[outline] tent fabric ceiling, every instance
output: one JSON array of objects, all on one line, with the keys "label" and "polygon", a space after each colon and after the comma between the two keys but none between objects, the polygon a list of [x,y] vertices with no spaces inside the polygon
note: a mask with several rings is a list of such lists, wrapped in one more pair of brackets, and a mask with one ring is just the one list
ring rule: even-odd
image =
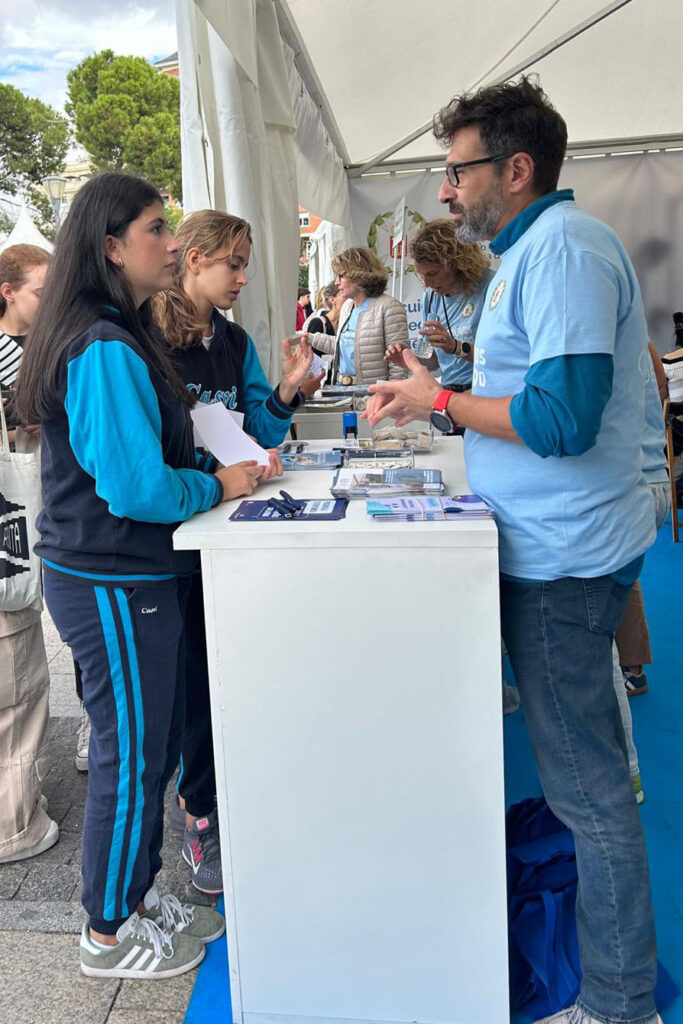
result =
[{"label": "tent fabric ceiling", "polygon": [[[506,0],[397,0],[282,0],[294,21],[345,142],[352,164],[363,163],[427,122],[454,95],[499,76],[607,6],[604,0],[521,0],[513,6]],[[683,134],[683,91],[680,87],[680,40],[683,36],[683,4],[678,0],[633,0],[532,66],[547,93],[568,123],[570,143],[595,140]],[[395,158],[436,156],[440,151],[430,132],[397,152]]]}]

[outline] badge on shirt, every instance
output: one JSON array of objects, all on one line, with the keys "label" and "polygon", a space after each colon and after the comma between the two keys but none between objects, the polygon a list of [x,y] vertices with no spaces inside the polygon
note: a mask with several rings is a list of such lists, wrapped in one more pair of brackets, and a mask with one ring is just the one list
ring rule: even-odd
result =
[{"label": "badge on shirt", "polygon": [[473,313],[475,308],[473,302],[467,302],[463,308],[461,313],[462,317],[470,317]]},{"label": "badge on shirt", "polygon": [[491,310],[495,309],[499,302],[504,292],[506,285],[506,281],[504,280],[499,282],[494,291],[490,301],[489,308]]}]

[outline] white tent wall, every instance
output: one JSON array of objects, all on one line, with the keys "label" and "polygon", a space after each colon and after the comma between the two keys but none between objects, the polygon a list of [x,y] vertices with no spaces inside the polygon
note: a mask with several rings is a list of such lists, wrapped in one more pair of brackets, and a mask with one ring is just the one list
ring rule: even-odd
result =
[{"label": "white tent wall", "polygon": [[626,247],[639,279],[652,341],[661,353],[672,350],[672,313],[683,308],[683,151],[565,160],[559,186],[574,188],[577,201],[583,209],[612,226]]},{"label": "white tent wall", "polygon": [[321,118],[320,112],[313,102],[295,65],[295,57],[291,47],[284,43],[284,55],[288,70],[295,128],[295,157],[299,203],[306,209],[339,226],[348,228],[350,224],[349,196],[346,172],[342,161],[330,139]]},{"label": "white tent wall", "polygon": [[[294,131],[288,75],[274,9],[270,0],[254,0],[253,49],[242,42],[247,54],[255,51],[258,82],[253,81],[201,11],[191,0],[176,0],[181,88],[181,132],[184,205],[186,212],[208,207],[226,211],[250,221],[254,243],[248,285],[243,291],[234,314],[254,340],[264,370],[272,382],[278,380],[280,363],[280,341],[294,329],[299,241],[297,188],[293,137]],[[207,4],[207,15],[224,12],[225,5]],[[240,21],[246,32],[250,22]]]}]

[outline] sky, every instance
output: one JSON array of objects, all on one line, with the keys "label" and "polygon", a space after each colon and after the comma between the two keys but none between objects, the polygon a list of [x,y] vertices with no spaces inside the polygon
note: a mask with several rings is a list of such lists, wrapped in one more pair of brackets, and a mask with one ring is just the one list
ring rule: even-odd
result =
[{"label": "sky", "polygon": [[66,73],[85,57],[104,48],[110,48],[117,54],[142,56],[152,61],[165,57],[177,49],[173,0],[118,0],[105,4],[97,4],[96,0],[0,0],[0,82],[11,84],[27,94],[62,110],[66,96]]}]

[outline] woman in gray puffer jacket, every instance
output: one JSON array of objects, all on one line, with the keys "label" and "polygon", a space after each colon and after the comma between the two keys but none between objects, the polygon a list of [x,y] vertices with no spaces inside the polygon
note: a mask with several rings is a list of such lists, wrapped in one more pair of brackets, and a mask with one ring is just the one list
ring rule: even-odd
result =
[{"label": "woman in gray puffer jacket", "polygon": [[393,379],[406,376],[406,371],[386,361],[385,354],[388,347],[397,344],[408,346],[408,329],[405,308],[398,300],[384,293],[389,273],[377,256],[367,248],[349,248],[334,258],[332,265],[340,291],[345,296],[335,337],[317,333],[308,335],[310,342],[317,350],[334,355],[330,382],[344,385],[373,383],[379,380]]}]

